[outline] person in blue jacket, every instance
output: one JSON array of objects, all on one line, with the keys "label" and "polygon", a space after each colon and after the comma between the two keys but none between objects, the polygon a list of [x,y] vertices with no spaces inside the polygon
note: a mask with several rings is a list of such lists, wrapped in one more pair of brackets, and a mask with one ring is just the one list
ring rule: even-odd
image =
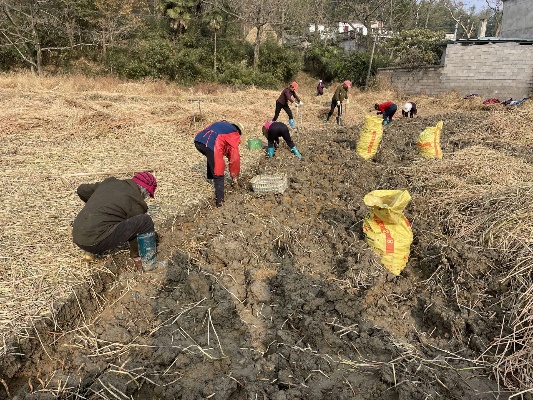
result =
[{"label": "person in blue jacket", "polygon": [[238,185],[238,178],[240,174],[240,155],[239,148],[243,127],[240,123],[223,120],[212,123],[197,133],[194,140],[195,148],[206,157],[207,165],[207,179],[213,179],[215,192],[216,207],[221,207],[224,201],[224,173],[226,166],[224,157],[228,158],[229,168],[229,172],[234,185]]}]

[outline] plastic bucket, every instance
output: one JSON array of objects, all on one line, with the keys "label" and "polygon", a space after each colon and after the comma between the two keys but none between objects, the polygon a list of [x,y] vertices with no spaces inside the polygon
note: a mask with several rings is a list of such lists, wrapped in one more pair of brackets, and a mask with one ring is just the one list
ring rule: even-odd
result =
[{"label": "plastic bucket", "polygon": [[259,139],[255,138],[251,138],[249,139],[248,140],[248,149],[253,150],[260,150],[262,147],[262,141]]}]

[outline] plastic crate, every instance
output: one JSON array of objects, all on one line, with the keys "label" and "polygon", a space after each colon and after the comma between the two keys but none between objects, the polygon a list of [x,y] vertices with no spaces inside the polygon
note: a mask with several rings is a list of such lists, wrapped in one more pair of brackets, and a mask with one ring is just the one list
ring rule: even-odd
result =
[{"label": "plastic crate", "polygon": [[288,179],[285,174],[269,175],[264,174],[253,177],[250,181],[254,192],[263,193],[268,192],[283,193],[288,187]]}]

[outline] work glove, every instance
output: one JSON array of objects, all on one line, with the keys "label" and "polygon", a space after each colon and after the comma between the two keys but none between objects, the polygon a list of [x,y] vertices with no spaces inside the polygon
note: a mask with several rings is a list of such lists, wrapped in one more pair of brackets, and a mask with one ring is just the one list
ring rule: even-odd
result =
[{"label": "work glove", "polygon": [[294,102],[294,104],[297,108],[300,104],[298,102]]},{"label": "work glove", "polygon": [[299,106],[303,106],[303,102],[301,100],[299,103]]},{"label": "work glove", "polygon": [[337,106],[340,106],[341,104],[341,102],[339,101],[337,101]]},{"label": "work glove", "polygon": [[346,104],[349,104],[349,100],[350,99],[346,98]]},{"label": "work glove", "polygon": [[232,186],[234,187],[238,187],[239,184],[238,179],[237,177],[233,177],[232,180]]}]

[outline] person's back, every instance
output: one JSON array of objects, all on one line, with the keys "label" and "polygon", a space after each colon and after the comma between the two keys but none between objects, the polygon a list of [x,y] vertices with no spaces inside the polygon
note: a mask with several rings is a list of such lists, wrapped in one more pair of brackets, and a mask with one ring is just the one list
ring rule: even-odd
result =
[{"label": "person's back", "polygon": [[218,121],[207,126],[196,134],[194,141],[204,144],[207,147],[214,150],[217,139],[220,135],[229,135],[234,134],[235,138],[240,138],[240,135],[236,131],[236,127],[230,123],[226,121]]},{"label": "person's back", "polygon": [[110,232],[115,225],[127,219],[140,214],[146,213],[148,208],[136,184],[133,180],[121,180],[111,177],[99,183],[95,184],[84,184],[79,186],[77,191],[80,198],[86,203],[73,222],[73,228],[72,235],[75,243],[87,246],[91,246],[105,238]]}]

